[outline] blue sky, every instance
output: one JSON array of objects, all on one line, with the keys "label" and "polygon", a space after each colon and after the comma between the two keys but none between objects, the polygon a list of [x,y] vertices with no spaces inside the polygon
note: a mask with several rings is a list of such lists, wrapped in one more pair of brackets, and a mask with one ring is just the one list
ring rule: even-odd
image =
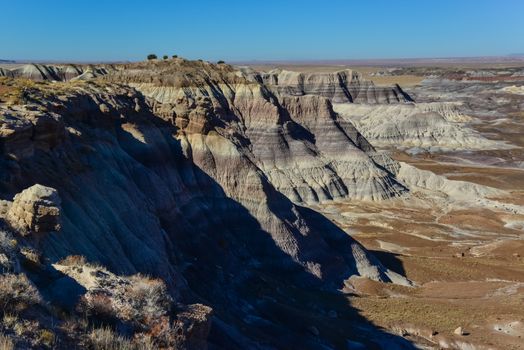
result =
[{"label": "blue sky", "polygon": [[142,60],[148,53],[177,54],[192,59],[219,60],[295,60],[479,56],[502,55],[524,52],[524,0],[278,0],[186,0],[0,0],[0,59],[55,60]]}]

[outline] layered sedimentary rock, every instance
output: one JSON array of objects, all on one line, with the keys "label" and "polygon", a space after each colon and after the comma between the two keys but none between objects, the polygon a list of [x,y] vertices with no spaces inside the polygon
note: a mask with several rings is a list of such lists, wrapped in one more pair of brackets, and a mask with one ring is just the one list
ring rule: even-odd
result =
[{"label": "layered sedimentary rock", "polygon": [[65,65],[24,64],[11,69],[5,68],[0,68],[0,76],[3,76],[28,79],[35,81],[67,81],[75,79],[81,79],[92,78],[106,74],[111,70],[115,69],[114,66],[108,65],[102,65],[98,66],[92,65],[75,65],[71,64]]},{"label": "layered sedimentary rock", "polygon": [[239,75],[234,71],[218,71],[203,64],[204,73],[192,78],[194,83],[187,84],[178,67],[164,65],[164,71],[156,78],[158,82],[149,82],[147,69],[119,72],[111,78],[128,83],[159,103],[160,112],[188,133],[207,133],[213,126],[220,135],[243,147],[252,160],[264,173],[275,187],[296,202],[311,202],[344,197],[363,199],[383,199],[402,193],[405,189],[397,183],[392,175],[381,162],[386,162],[354,127],[349,121],[340,118],[334,112],[330,101],[324,97],[311,95],[293,97],[276,95],[265,85]]},{"label": "layered sedimentary rock", "polygon": [[335,104],[334,109],[339,115],[355,124],[356,128],[374,145],[378,147],[413,148],[418,148],[426,150],[453,149],[492,149],[505,148],[509,147],[501,142],[488,140],[472,129],[464,126],[465,122],[471,121],[471,118],[461,113],[456,105],[436,102],[431,103],[413,103],[393,105],[382,105],[378,106],[349,104]]},{"label": "layered sedimentary rock", "polygon": [[0,77],[12,77],[12,72],[9,70],[4,68],[0,68]]},{"label": "layered sedimentary rock", "polygon": [[63,140],[65,133],[64,125],[58,115],[36,109],[30,110],[24,110],[22,113],[15,107],[8,110],[4,110],[0,116],[0,147],[4,153],[15,159],[22,158],[33,155],[36,149],[44,150],[48,150],[58,144]]},{"label": "layered sedimentary rock", "polygon": [[17,230],[24,235],[31,233],[42,233],[60,230],[60,207],[61,201],[59,195],[55,189],[37,184],[23,191],[15,196],[12,204],[11,204],[6,216],[7,221]]},{"label": "layered sedimentary rock", "polygon": [[[139,91],[118,84],[83,82],[67,85],[43,85],[26,91],[26,106],[2,107],[2,148],[0,190],[5,199],[12,198],[23,189],[37,183],[56,188],[61,198],[61,233],[46,235],[38,243],[46,259],[54,263],[69,255],[84,255],[88,261],[101,263],[115,273],[128,275],[139,272],[162,278],[173,295],[203,301],[214,308],[218,319],[210,341],[233,348],[250,348],[261,338],[282,348],[290,345],[276,334],[294,332],[293,340],[302,348],[318,348],[318,343],[310,337],[300,338],[301,330],[292,328],[268,310],[282,307],[275,301],[297,286],[330,290],[341,288],[350,276],[359,275],[382,281],[410,284],[405,278],[387,269],[352,238],[320,214],[292,202],[288,196],[297,202],[339,197],[386,198],[406,190],[394,178],[392,160],[380,154],[347,122],[335,115],[328,99],[313,96],[279,98],[263,85],[246,79],[230,68],[184,62],[175,67],[158,65],[132,66],[105,78],[132,85],[153,99],[149,103]],[[48,290],[60,289],[60,280],[45,283]],[[282,286],[275,290],[259,289],[255,286],[267,284]]]},{"label": "layered sedimentary rock", "polygon": [[252,79],[259,80],[279,94],[284,95],[298,96],[307,95],[316,95],[328,98],[334,103],[367,103],[371,104],[384,103],[396,103],[410,101],[411,99],[398,85],[382,87],[376,85],[371,81],[363,79],[360,73],[348,69],[332,73],[319,73],[317,72],[309,73],[289,71],[277,69],[266,73],[254,74]]}]

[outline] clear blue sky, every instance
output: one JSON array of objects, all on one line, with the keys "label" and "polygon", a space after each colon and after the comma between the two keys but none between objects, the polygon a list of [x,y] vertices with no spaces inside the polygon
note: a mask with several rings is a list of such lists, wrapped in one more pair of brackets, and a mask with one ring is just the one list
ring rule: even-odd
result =
[{"label": "clear blue sky", "polygon": [[193,59],[255,60],[398,58],[502,55],[524,52],[524,0],[248,0],[52,0],[0,0],[0,59],[57,60],[141,60],[149,53],[176,54]]}]

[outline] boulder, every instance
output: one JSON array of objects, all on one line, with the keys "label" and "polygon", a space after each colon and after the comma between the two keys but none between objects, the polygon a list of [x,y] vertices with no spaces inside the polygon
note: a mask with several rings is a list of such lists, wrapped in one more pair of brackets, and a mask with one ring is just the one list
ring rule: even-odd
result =
[{"label": "boulder", "polygon": [[462,327],[459,327],[455,329],[453,333],[456,335],[464,336],[469,334],[469,333],[465,331]]},{"label": "boulder", "polygon": [[33,232],[38,233],[54,231],[58,231],[61,227],[60,222],[60,209],[61,200],[58,193],[55,189],[38,184],[36,184],[15,195],[13,202],[7,213],[6,218],[13,228],[19,231],[22,235],[26,236]]},{"label": "boulder", "polygon": [[177,348],[184,349],[204,350],[207,349],[207,340],[211,326],[211,320],[213,312],[212,308],[201,304],[190,304],[192,305],[187,305],[177,312],[177,317],[173,325],[176,335],[175,343]]}]

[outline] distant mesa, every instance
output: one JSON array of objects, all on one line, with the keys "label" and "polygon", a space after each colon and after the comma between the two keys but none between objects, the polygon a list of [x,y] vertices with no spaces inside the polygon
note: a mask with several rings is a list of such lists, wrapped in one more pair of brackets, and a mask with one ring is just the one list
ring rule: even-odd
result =
[{"label": "distant mesa", "polygon": [[59,65],[29,64],[21,65],[12,68],[0,67],[0,76],[4,76],[16,78],[23,78],[38,81],[57,81],[80,80],[94,78],[102,75],[106,75],[108,71],[114,69],[112,65],[75,65],[71,64]]}]

